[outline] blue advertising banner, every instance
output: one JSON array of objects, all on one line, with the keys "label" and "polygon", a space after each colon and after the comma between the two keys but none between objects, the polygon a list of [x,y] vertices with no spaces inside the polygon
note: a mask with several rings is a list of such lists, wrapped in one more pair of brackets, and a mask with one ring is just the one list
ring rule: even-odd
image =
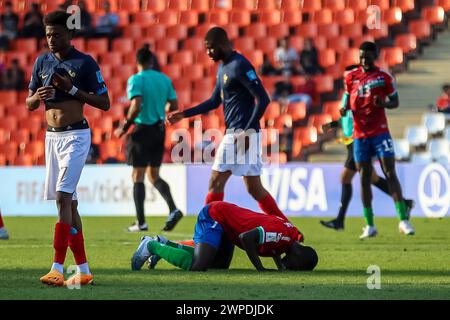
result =
[{"label": "blue advertising banner", "polygon": [[[263,184],[276,200],[280,208],[286,215],[295,216],[313,216],[318,217],[335,216],[339,208],[341,192],[340,174],[343,168],[342,164],[298,163],[291,163],[283,165],[270,167],[265,167],[261,177]],[[405,198],[415,199],[416,205],[411,214],[417,217],[442,217],[448,214],[450,205],[450,167],[435,163],[427,165],[397,164],[397,172]],[[208,185],[211,167],[207,165],[188,165],[186,174],[187,184],[187,213],[196,214],[202,207],[208,191]],[[225,190],[225,200],[256,211],[260,211],[256,202],[247,192],[241,177],[232,176],[227,183]],[[373,207],[375,216],[396,217],[395,207],[392,198],[373,186]],[[362,216],[362,210],[359,175],[356,175],[353,181],[353,196],[348,211],[348,216]],[[379,175],[383,176],[378,164],[374,166]]]}]

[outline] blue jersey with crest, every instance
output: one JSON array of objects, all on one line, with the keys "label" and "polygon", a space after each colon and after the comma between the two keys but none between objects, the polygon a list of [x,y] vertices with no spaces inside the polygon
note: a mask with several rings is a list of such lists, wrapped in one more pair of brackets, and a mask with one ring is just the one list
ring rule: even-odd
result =
[{"label": "blue jersey with crest", "polygon": [[[263,114],[270,100],[263,86],[252,65],[247,59],[237,52],[233,52],[225,61],[219,65],[215,87],[211,98],[203,103],[193,108],[184,111],[185,116],[188,117],[207,112],[218,107],[223,101],[224,111],[224,116],[227,129],[251,129],[260,130],[259,121]],[[255,105],[255,98],[257,102]]]},{"label": "blue jersey with crest", "polygon": [[[45,86],[51,86],[52,77],[56,73],[69,75],[74,86],[83,91],[99,95],[108,92],[98,65],[92,57],[79,51],[72,47],[65,58],[60,60],[51,52],[40,55],[36,60],[33,67],[32,76],[28,88],[34,92],[39,88]],[[55,97],[45,101],[58,102],[65,101],[74,99],[74,97],[67,93],[60,90],[56,89]]]}]

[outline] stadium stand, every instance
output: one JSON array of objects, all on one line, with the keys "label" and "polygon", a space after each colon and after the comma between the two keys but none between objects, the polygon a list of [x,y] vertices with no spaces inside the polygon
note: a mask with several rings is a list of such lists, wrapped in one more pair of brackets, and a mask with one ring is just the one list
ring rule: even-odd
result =
[{"label": "stadium stand", "polygon": [[[271,60],[279,39],[288,37],[289,45],[299,52],[303,49],[304,40],[311,37],[319,53],[319,63],[325,72],[312,76],[316,92],[312,97],[313,104],[310,109],[300,102],[291,103],[285,108],[275,101],[270,104],[261,122],[264,128],[271,129],[291,124],[292,143],[287,152],[276,155],[281,161],[294,160],[307,160],[310,155],[321,151],[325,142],[336,138],[322,135],[321,124],[339,118],[339,98],[342,92],[342,72],[346,66],[358,63],[358,45],[364,41],[375,41],[381,49],[379,65],[396,74],[406,71],[410,60],[420,58],[424,47],[435,41],[437,33],[446,28],[450,9],[450,0],[440,0],[431,5],[429,1],[394,0],[201,0],[110,0],[112,10],[120,16],[121,37],[115,38],[74,38],[74,46],[98,59],[112,99],[112,110],[102,118],[97,110],[85,107],[85,115],[92,124],[94,143],[101,145],[99,163],[112,159],[123,160],[123,143],[112,138],[110,133],[128,107],[125,96],[126,80],[135,71],[134,52],[146,42],[155,50],[163,72],[173,80],[182,110],[208,98],[214,85],[216,68],[204,51],[203,38],[207,30],[214,25],[224,26],[237,49],[245,54],[258,70],[263,62],[263,54],[268,54]],[[0,165],[31,165],[43,163],[42,145],[38,142],[45,133],[44,116],[37,113],[30,114],[22,104],[28,92],[2,91],[0,97]],[[426,114],[421,127],[411,127],[406,131],[405,139],[396,141],[399,159],[417,161],[435,160],[448,157],[448,153],[435,151],[445,147],[449,130],[439,114]],[[43,39],[16,38],[12,41],[8,51],[0,52],[0,61],[6,68],[17,58],[28,79],[31,73],[30,67],[39,53],[47,49]],[[57,8],[64,1],[52,0],[16,0],[13,7],[22,19],[32,2],[37,2],[44,13]],[[382,21],[379,29],[367,28],[367,7],[376,4],[381,9]],[[216,126],[223,131],[223,115],[212,113],[201,117],[204,129]],[[87,9],[94,17],[102,12],[103,0],[87,0]],[[272,93],[279,76],[261,77],[267,91]],[[305,84],[307,75],[299,74],[291,78],[296,90]],[[194,120],[176,126],[192,130]],[[414,153],[416,147],[427,149],[427,155]],[[0,1],[0,12],[3,12],[4,1]],[[436,136],[443,140],[429,140]]]}]

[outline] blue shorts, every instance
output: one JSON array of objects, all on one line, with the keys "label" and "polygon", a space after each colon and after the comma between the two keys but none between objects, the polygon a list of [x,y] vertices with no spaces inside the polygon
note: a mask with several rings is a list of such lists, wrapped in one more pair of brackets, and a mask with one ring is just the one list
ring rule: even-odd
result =
[{"label": "blue shorts", "polygon": [[378,159],[383,158],[390,158],[395,157],[393,142],[390,133],[387,132],[373,137],[367,138],[362,138],[354,139],[353,145],[355,162],[358,163],[366,162],[370,162],[375,155]]},{"label": "blue shorts", "polygon": [[195,227],[193,239],[195,244],[202,243],[206,243],[218,249],[219,249],[220,244],[224,233],[223,229],[219,223],[211,218],[208,212],[209,206],[210,205],[206,205],[199,213]]}]

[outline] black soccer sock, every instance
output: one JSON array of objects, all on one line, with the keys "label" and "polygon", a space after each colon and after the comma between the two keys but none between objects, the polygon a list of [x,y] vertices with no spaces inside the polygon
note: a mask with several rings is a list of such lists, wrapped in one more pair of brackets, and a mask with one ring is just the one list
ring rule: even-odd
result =
[{"label": "black soccer sock", "polygon": [[177,209],[172,197],[169,185],[162,179],[160,178],[153,183],[154,187],[158,190],[161,195],[165,200],[169,208],[170,212],[171,212]]},{"label": "black soccer sock", "polygon": [[349,184],[342,184],[341,199],[341,204],[337,218],[336,218],[339,222],[343,223],[345,218],[346,212],[352,196],[352,185],[351,183]]},{"label": "black soccer sock", "polygon": [[136,214],[139,225],[143,225],[145,222],[144,206],[145,196],[145,186],[143,182],[135,182],[134,184],[133,193],[136,211]]},{"label": "black soccer sock", "polygon": [[372,183],[372,184],[385,193],[390,196],[391,194],[389,190],[389,186],[387,180],[383,178],[379,177],[378,181],[376,183]]}]

